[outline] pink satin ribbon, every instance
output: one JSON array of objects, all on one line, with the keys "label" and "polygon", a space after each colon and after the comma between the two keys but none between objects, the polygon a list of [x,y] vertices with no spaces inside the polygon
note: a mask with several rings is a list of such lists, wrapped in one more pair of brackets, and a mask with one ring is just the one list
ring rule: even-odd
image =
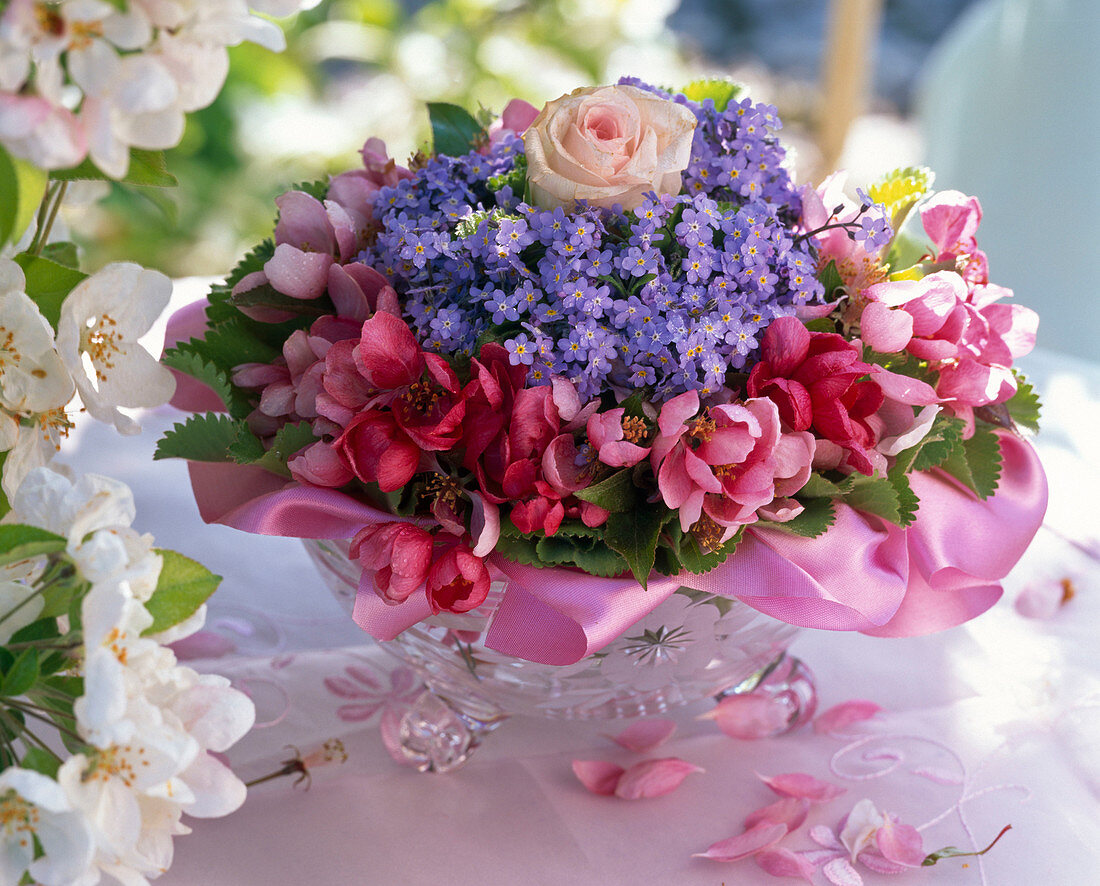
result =
[{"label": "pink satin ribbon", "polygon": [[[566,665],[602,648],[682,586],[738,599],[773,617],[800,626],[832,630],[854,630],[877,636],[910,636],[940,630],[973,618],[993,605],[1003,592],[999,583],[1022,554],[1041,523],[1047,500],[1046,476],[1028,443],[1006,432],[1000,434],[1004,465],[998,494],[982,502],[939,471],[911,476],[921,503],[916,522],[906,530],[840,504],[836,524],[820,537],[807,539],[768,529],[750,529],[735,554],[706,575],[654,576],[646,590],[628,578],[605,579],[561,568],[537,569],[492,556],[491,563],[508,578],[508,588],[487,633],[486,645],[500,652],[547,664]],[[367,524],[400,519],[334,490],[293,485],[261,470],[230,465],[192,464],[192,483],[202,518],[255,533],[305,538],[349,538]],[[360,581],[353,617],[357,624],[377,639],[390,639],[430,614],[425,594],[415,594],[400,606],[387,605],[374,591],[368,573]]]}]

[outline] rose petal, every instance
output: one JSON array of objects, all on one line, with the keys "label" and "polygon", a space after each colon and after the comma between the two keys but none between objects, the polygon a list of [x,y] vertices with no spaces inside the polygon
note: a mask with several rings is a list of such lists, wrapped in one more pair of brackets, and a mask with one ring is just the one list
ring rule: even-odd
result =
[{"label": "rose petal", "polygon": [[745,828],[749,829],[763,822],[778,824],[784,824],[791,833],[803,824],[807,816],[810,804],[808,800],[801,798],[787,797],[751,812],[746,818],[744,824]]},{"label": "rose petal", "polygon": [[676,730],[677,726],[675,722],[665,719],[649,719],[635,722],[615,736],[607,735],[606,737],[628,750],[638,753],[644,753],[656,748],[669,739]]},{"label": "rose petal", "polygon": [[760,852],[754,857],[758,866],[767,873],[776,877],[799,877],[809,883],[813,883],[814,865],[804,856],[785,848],[770,848]]},{"label": "rose petal", "polygon": [[606,761],[590,760],[573,760],[572,767],[575,775],[588,790],[599,795],[609,796],[614,795],[618,784],[625,771],[622,767]]},{"label": "rose petal", "polygon": [[827,849],[845,852],[845,848],[833,830],[823,825],[816,825],[809,830],[809,835],[812,840],[819,845]]},{"label": "rose petal", "polygon": [[750,856],[779,842],[787,833],[786,825],[764,822],[740,834],[714,843],[704,853],[695,853],[692,857],[701,857],[724,862],[736,861]]},{"label": "rose petal", "polygon": [[699,767],[678,758],[664,758],[653,760],[648,760],[632,766],[623,773],[614,790],[615,795],[624,799],[641,799],[662,796],[676,789],[688,774],[705,771]]},{"label": "rose petal", "polygon": [[833,735],[844,732],[846,728],[855,723],[870,719],[883,709],[874,702],[863,700],[851,700],[829,708],[815,719],[813,726],[814,732],[820,734]]},{"label": "rose petal", "polygon": [[770,788],[779,795],[806,799],[813,803],[827,802],[846,793],[846,789],[817,779],[810,775],[803,773],[790,773],[769,777],[756,774]]},{"label": "rose petal", "polygon": [[826,879],[834,886],[863,886],[863,879],[846,858],[838,858],[825,864],[821,870]]},{"label": "rose petal", "polygon": [[724,699],[711,711],[701,715],[700,719],[713,719],[724,734],[739,739],[755,739],[773,736],[784,730],[789,724],[789,712],[771,698],[750,694],[730,696]]}]

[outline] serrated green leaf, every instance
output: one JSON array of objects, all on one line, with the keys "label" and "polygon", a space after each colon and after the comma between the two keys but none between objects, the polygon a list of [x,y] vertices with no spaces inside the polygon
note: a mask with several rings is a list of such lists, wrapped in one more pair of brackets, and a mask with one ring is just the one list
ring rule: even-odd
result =
[{"label": "serrated green leaf", "polygon": [[305,193],[319,201],[323,201],[327,195],[329,188],[329,183],[327,179],[314,180],[316,181],[300,182],[293,185],[290,190],[300,191]]},{"label": "serrated green leaf", "polygon": [[800,499],[811,498],[835,498],[841,495],[840,487],[817,472],[813,472],[803,487],[796,493]]},{"label": "serrated green leaf", "polygon": [[36,527],[19,524],[0,524],[0,567],[32,558],[60,552],[65,550],[67,543],[66,538]]},{"label": "serrated green leaf", "polygon": [[212,595],[222,579],[197,562],[174,551],[157,549],[157,553],[162,557],[163,563],[156,590],[145,606],[153,617],[153,624],[144,631],[143,635],[157,634],[189,618]]},{"label": "serrated green leaf", "polygon": [[633,471],[629,469],[622,469],[601,482],[592,485],[575,493],[576,497],[605,509],[610,512],[615,513],[626,511],[634,507],[638,500],[638,490],[633,481]]},{"label": "serrated green leaf", "polygon": [[636,508],[622,513],[611,513],[605,525],[604,540],[608,547],[622,556],[637,581],[644,589],[654,566],[656,549],[661,530],[668,518],[656,508]]},{"label": "serrated green leaf", "polygon": [[0,696],[12,698],[24,695],[35,683],[39,677],[39,659],[38,648],[30,647],[18,655],[10,667],[5,672],[3,678],[0,682]]},{"label": "serrated green leaf", "polygon": [[919,499],[913,491],[909,482],[907,474],[902,470],[895,470],[890,472],[888,478],[897,495],[898,503],[898,525],[903,527],[911,525],[916,517],[919,506]]},{"label": "serrated green leaf", "polygon": [[1001,454],[997,435],[991,430],[984,428],[978,428],[970,439],[963,441],[954,447],[950,455],[940,466],[945,471],[975,492],[980,498],[985,499],[992,495],[996,489],[999,480],[1001,467]]},{"label": "serrated green leaf", "polygon": [[727,108],[730,102],[744,91],[744,86],[734,81],[723,78],[704,78],[692,82],[681,90],[682,94],[690,100],[700,104],[708,98],[712,100],[717,111],[722,112]]},{"label": "serrated green leaf", "polygon": [[47,174],[28,162],[12,156],[0,144],[0,247],[9,242],[17,242],[30,225],[36,210],[44,198],[47,184]]},{"label": "serrated green leaf", "polygon": [[237,434],[233,442],[229,446],[227,451],[232,460],[239,464],[246,465],[254,464],[265,456],[266,451],[261,440],[243,424],[237,426]]},{"label": "serrated green leaf", "polygon": [[288,460],[305,447],[318,441],[309,422],[304,421],[298,423],[286,424],[277,431],[267,452],[256,460],[255,464],[277,474],[289,477],[290,473],[287,467]]},{"label": "serrated green leaf", "polygon": [[[956,446],[960,445],[965,422],[959,419],[941,414],[936,418],[928,434],[917,447],[911,463],[911,470],[924,471],[940,466],[950,455]],[[903,463],[905,453],[898,455],[898,462]]]},{"label": "serrated green leaf", "polygon": [[860,477],[852,490],[845,495],[845,503],[858,510],[875,515],[899,525],[902,519],[902,507],[898,491],[893,483],[886,477]]},{"label": "serrated green leaf", "polygon": [[56,329],[64,300],[72,290],[88,276],[84,273],[41,256],[22,253],[15,256],[15,261],[23,270],[26,280],[26,293],[38,306],[46,320]]},{"label": "serrated green leaf", "polygon": [[1020,374],[1015,372],[1017,383],[1017,390],[1015,394],[1006,404],[1010,416],[1016,424],[1034,431],[1038,431],[1042,405],[1037,390]]},{"label": "serrated green leaf", "polygon": [[799,515],[787,522],[761,522],[757,525],[761,528],[778,530],[803,537],[812,538],[822,535],[835,523],[836,517],[835,508],[832,500],[825,498],[814,498],[803,503],[805,508]]},{"label": "serrated green leaf", "polygon": [[[132,148],[130,154],[130,161],[127,173],[119,180],[121,183],[151,187],[176,187],[179,181],[167,171],[166,156],[164,152]],[[87,159],[77,166],[69,169],[52,171],[49,175],[51,179],[61,181],[108,181],[115,180],[101,171],[91,160]]]},{"label": "serrated green leaf", "polygon": [[164,365],[184,373],[211,388],[230,412],[234,413],[233,406],[241,400],[241,396],[231,383],[226,372],[205,359],[190,344],[182,344],[165,351],[160,362]]},{"label": "serrated green leaf", "polygon": [[243,420],[233,418],[223,413],[209,413],[193,415],[182,423],[178,423],[159,440],[153,458],[157,460],[169,458],[182,458],[194,461],[231,462],[230,447],[237,442],[242,433],[251,434]]},{"label": "serrated green leaf", "polygon": [[58,756],[42,748],[32,746],[24,752],[20,762],[22,768],[38,772],[50,778],[55,778],[62,762]]},{"label": "serrated green leaf", "polygon": [[438,154],[453,156],[460,156],[468,153],[487,137],[485,131],[475,118],[462,108],[452,104],[436,102],[429,102],[427,106],[433,137],[433,151]]}]

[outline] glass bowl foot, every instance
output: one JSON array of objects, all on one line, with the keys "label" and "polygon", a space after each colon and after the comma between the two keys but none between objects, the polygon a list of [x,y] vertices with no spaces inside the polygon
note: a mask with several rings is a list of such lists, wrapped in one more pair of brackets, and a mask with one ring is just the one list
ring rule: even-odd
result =
[{"label": "glass bowl foot", "polygon": [[729,696],[749,694],[769,699],[780,710],[777,719],[782,725],[770,733],[758,737],[773,737],[789,733],[810,722],[816,713],[817,705],[817,695],[812,671],[799,659],[783,652],[768,668],[741,684],[714,697],[717,702]]},{"label": "glass bowl foot", "polygon": [[444,773],[457,769],[465,763],[487,734],[499,726],[508,716],[490,705],[472,703],[466,704],[452,698],[437,694],[428,687],[413,703],[401,720],[398,738],[400,749],[406,758],[418,771]]}]

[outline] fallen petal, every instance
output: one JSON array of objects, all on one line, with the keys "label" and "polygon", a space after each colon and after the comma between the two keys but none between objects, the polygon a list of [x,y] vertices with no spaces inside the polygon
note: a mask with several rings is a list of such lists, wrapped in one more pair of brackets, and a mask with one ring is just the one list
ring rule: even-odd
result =
[{"label": "fallen petal", "polygon": [[724,862],[733,862],[750,856],[779,842],[787,833],[786,825],[764,822],[738,835],[714,843],[703,853],[696,853],[692,857],[701,857]]},{"label": "fallen petal", "polygon": [[790,773],[769,777],[762,776],[757,773],[758,777],[771,789],[778,794],[791,797],[804,798],[813,803],[820,803],[829,801],[846,793],[846,789],[817,779],[805,773]]},{"label": "fallen petal", "polygon": [[639,763],[625,770],[614,789],[615,796],[625,799],[641,799],[662,796],[676,789],[688,774],[705,771],[699,767],[678,758],[663,758]]},{"label": "fallen petal", "polygon": [[832,735],[844,732],[850,725],[873,717],[883,709],[874,702],[863,700],[850,700],[830,708],[817,717],[813,724],[814,733]]},{"label": "fallen petal", "polygon": [[914,826],[902,823],[888,815],[885,822],[876,833],[877,848],[888,861],[907,867],[920,867],[925,857],[921,835]]},{"label": "fallen petal", "polygon": [[724,699],[711,711],[705,714],[701,718],[714,720],[723,733],[735,738],[748,740],[770,737],[786,729],[789,724],[789,710],[772,699],[761,695],[746,694],[730,696]]},{"label": "fallen petal", "polygon": [[644,753],[654,749],[667,741],[676,730],[677,726],[673,721],[665,719],[649,719],[635,722],[615,736],[605,736],[626,749],[638,753]]},{"label": "fallen petal", "polygon": [[833,830],[824,825],[816,825],[810,829],[809,835],[812,840],[819,845],[827,849],[845,852],[845,848],[838,838]]},{"label": "fallen petal", "polygon": [[622,767],[606,761],[590,760],[573,760],[572,767],[575,775],[588,790],[599,795],[610,796],[616,794],[616,788],[625,771]]},{"label": "fallen petal", "polygon": [[786,797],[769,805],[756,810],[750,813],[745,820],[744,824],[745,828],[751,828],[762,822],[783,824],[787,826],[789,832],[793,831],[802,825],[807,816],[810,804],[808,800],[802,798]]},{"label": "fallen petal", "polygon": [[863,879],[846,858],[838,858],[825,864],[822,868],[822,873],[833,886],[863,886]]},{"label": "fallen petal", "polygon": [[770,875],[777,877],[799,877],[812,884],[815,866],[803,855],[784,848],[769,848],[758,853],[755,857],[756,862],[760,868]]}]

